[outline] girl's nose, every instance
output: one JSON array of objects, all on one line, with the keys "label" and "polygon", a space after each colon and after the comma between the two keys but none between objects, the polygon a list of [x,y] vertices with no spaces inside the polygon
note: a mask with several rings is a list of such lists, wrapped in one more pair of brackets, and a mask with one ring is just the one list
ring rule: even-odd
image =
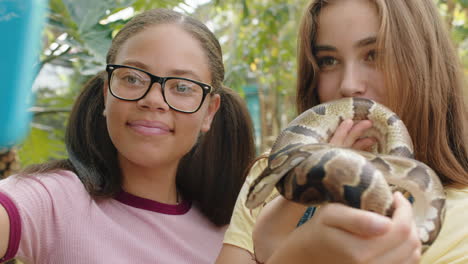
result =
[{"label": "girl's nose", "polygon": [[169,105],[165,102],[162,91],[162,88],[160,84],[155,82],[150,89],[146,95],[141,99],[137,101],[137,103],[140,108],[152,110],[168,111],[170,109]]},{"label": "girl's nose", "polygon": [[364,95],[366,91],[366,78],[364,69],[360,69],[360,65],[353,64],[351,65],[347,65],[345,68],[340,86],[340,92],[343,97],[354,97]]}]

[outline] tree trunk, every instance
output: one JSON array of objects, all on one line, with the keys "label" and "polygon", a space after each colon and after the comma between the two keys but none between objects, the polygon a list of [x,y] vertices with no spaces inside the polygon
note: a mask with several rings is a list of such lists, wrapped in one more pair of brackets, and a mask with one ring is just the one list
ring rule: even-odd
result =
[{"label": "tree trunk", "polygon": [[15,149],[11,148],[12,149],[0,150],[0,178],[2,179],[7,177],[12,174],[16,173],[20,168],[19,163],[19,159]]},{"label": "tree trunk", "polygon": [[456,5],[456,1],[452,0],[447,0],[447,13],[445,18],[448,28],[449,31],[451,31],[453,26],[453,22]]}]

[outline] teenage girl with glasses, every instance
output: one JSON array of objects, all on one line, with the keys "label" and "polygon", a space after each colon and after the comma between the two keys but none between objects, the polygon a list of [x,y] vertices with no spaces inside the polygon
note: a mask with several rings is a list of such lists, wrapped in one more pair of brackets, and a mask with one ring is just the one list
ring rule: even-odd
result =
[{"label": "teenage girl with glasses", "polygon": [[[433,0],[310,0],[305,9],[299,30],[297,96],[297,111],[301,113],[318,104],[346,97],[361,97],[375,100],[387,106],[399,115],[406,125],[414,143],[415,158],[430,166],[437,174],[443,184],[446,195],[446,217],[440,233],[429,249],[421,256],[421,246],[410,203],[399,194],[395,194],[395,211],[391,218],[333,203],[320,206],[312,216],[308,208],[272,194],[265,205],[253,210],[246,209],[245,202],[249,186],[267,165],[267,158],[260,159],[252,169],[240,194],[224,241],[225,245],[217,263],[260,263],[364,263],[368,264],[423,263],[467,263],[468,231],[465,227],[468,220],[468,118],[462,68],[459,63],[456,52]],[[329,141],[333,145],[365,150],[375,143],[375,139],[360,137],[374,125],[368,120],[356,122],[344,119]],[[308,221],[299,226],[305,216]]]},{"label": "teenage girl with glasses", "polygon": [[220,45],[208,28],[197,20],[169,10],[157,9],[142,13],[131,20],[115,37],[107,55],[107,75],[104,71],[89,81],[76,101],[69,120],[66,137],[69,159],[36,166],[0,182],[0,255],[3,261],[14,257],[29,263],[213,263],[221,246],[226,225],[229,221],[238,192],[243,182],[242,176],[254,153],[252,126],[244,103],[235,93],[223,86],[224,70]]}]

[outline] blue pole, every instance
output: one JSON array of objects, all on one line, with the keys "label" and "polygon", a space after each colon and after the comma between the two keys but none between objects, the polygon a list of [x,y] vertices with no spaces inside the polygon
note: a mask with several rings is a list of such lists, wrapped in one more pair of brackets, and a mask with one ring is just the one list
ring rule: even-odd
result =
[{"label": "blue pole", "polygon": [[253,121],[255,132],[255,143],[257,151],[257,155],[258,153],[260,148],[261,136],[261,116],[259,99],[258,92],[258,86],[255,84],[251,84],[242,87],[245,94],[245,98],[247,106],[248,109],[250,114]]},{"label": "blue pole", "polygon": [[31,118],[31,114],[28,110],[33,104],[33,99],[32,86],[39,63],[39,56],[41,48],[41,39],[43,28],[45,22],[46,0],[0,0],[0,34],[2,38],[0,45],[1,56],[0,63],[0,148],[4,147],[8,147],[17,143],[24,138],[29,130],[29,123]]}]

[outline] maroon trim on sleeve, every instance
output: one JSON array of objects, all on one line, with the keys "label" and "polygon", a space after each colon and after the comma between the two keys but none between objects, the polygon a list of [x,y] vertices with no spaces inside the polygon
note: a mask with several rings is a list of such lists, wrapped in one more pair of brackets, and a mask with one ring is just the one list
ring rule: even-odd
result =
[{"label": "maroon trim on sleeve", "polygon": [[17,253],[19,248],[19,244],[21,236],[21,221],[18,209],[11,199],[6,195],[0,192],[0,204],[2,204],[6,211],[9,217],[10,225],[9,241],[7,250],[4,257],[0,259],[0,262],[3,262],[12,258],[14,258]]},{"label": "maroon trim on sleeve", "polygon": [[133,195],[124,191],[122,191],[114,198],[118,201],[127,205],[137,208],[151,211],[171,215],[181,215],[187,213],[191,207],[191,202],[184,200],[180,203],[176,205],[166,204]]}]

